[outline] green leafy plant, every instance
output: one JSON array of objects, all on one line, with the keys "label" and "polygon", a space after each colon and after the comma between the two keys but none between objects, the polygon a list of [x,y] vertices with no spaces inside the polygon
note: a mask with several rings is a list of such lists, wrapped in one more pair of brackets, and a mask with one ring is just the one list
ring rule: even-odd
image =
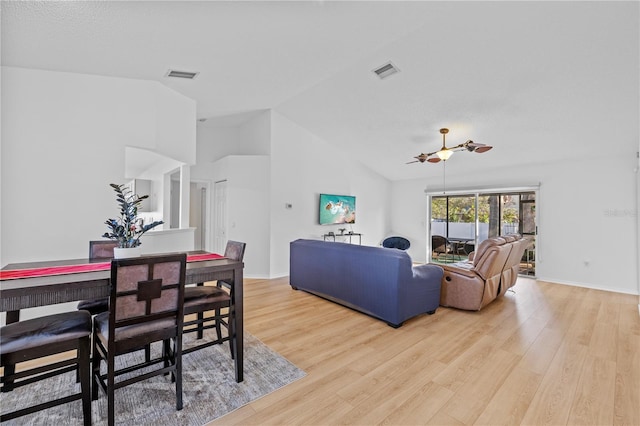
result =
[{"label": "green leafy plant", "polygon": [[105,222],[110,232],[103,233],[102,237],[118,241],[118,248],[130,248],[140,246],[140,237],[146,232],[159,225],[163,224],[163,221],[155,221],[149,224],[144,225],[142,219],[138,218],[137,213],[141,202],[150,196],[144,195],[140,196],[131,192],[125,185],[119,185],[111,183],[110,185],[116,193],[117,202],[120,208],[120,217],[116,219],[108,218]]}]

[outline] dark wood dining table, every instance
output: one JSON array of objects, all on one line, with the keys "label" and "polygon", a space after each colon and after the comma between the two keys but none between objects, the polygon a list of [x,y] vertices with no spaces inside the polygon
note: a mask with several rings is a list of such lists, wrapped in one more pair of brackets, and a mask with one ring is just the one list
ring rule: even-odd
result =
[{"label": "dark wood dining table", "polygon": [[[7,324],[19,320],[20,309],[105,297],[110,295],[110,270],[99,270],[101,271],[67,273],[54,275],[7,279],[0,280],[0,312],[7,312]],[[237,382],[243,382],[243,262],[220,257],[216,259],[192,261],[187,262],[186,284],[201,284],[208,281],[225,280],[233,286],[232,297],[236,318],[237,354],[235,358],[235,377]],[[98,261],[86,259],[74,259],[38,262],[16,263],[5,265],[1,271],[23,270],[80,265],[106,261],[103,259]],[[193,251],[186,254],[195,256],[208,253],[203,251]]]}]

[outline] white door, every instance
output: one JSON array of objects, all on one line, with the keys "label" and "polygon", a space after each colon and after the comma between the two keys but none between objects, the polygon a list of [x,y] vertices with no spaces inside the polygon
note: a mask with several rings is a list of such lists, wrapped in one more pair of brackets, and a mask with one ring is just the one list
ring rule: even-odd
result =
[{"label": "white door", "polygon": [[196,182],[190,182],[190,217],[189,226],[195,228],[194,235],[194,250],[206,250],[208,245],[207,236],[208,229],[207,224],[207,187],[206,183]]},{"label": "white door", "polygon": [[214,251],[216,253],[223,254],[226,246],[227,238],[228,221],[227,214],[227,180],[221,181],[215,183],[214,188]]}]

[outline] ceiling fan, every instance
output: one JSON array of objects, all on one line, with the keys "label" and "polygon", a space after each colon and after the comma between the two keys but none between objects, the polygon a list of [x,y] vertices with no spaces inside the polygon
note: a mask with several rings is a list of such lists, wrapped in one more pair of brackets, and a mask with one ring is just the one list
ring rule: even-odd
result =
[{"label": "ceiling fan", "polygon": [[463,143],[447,149],[445,142],[445,136],[450,130],[446,128],[441,128],[440,132],[443,138],[442,146],[440,150],[426,154],[422,153],[414,157],[416,160],[408,162],[407,164],[418,162],[422,163],[426,162],[436,163],[448,160],[455,151],[465,151],[482,153],[492,149],[492,146],[473,142],[471,139]]}]

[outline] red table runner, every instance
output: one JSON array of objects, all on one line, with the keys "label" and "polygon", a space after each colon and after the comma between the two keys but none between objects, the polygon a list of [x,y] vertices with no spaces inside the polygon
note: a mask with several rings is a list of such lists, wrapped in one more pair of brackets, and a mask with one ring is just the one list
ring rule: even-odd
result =
[{"label": "red table runner", "polygon": [[[6,280],[22,278],[37,277],[59,275],[87,272],[94,272],[98,271],[109,270],[112,262],[110,261],[73,265],[65,265],[46,267],[24,269],[0,270],[0,280]],[[192,262],[224,258],[221,255],[213,253],[207,253],[205,254],[196,254],[187,256],[187,262]]]}]

